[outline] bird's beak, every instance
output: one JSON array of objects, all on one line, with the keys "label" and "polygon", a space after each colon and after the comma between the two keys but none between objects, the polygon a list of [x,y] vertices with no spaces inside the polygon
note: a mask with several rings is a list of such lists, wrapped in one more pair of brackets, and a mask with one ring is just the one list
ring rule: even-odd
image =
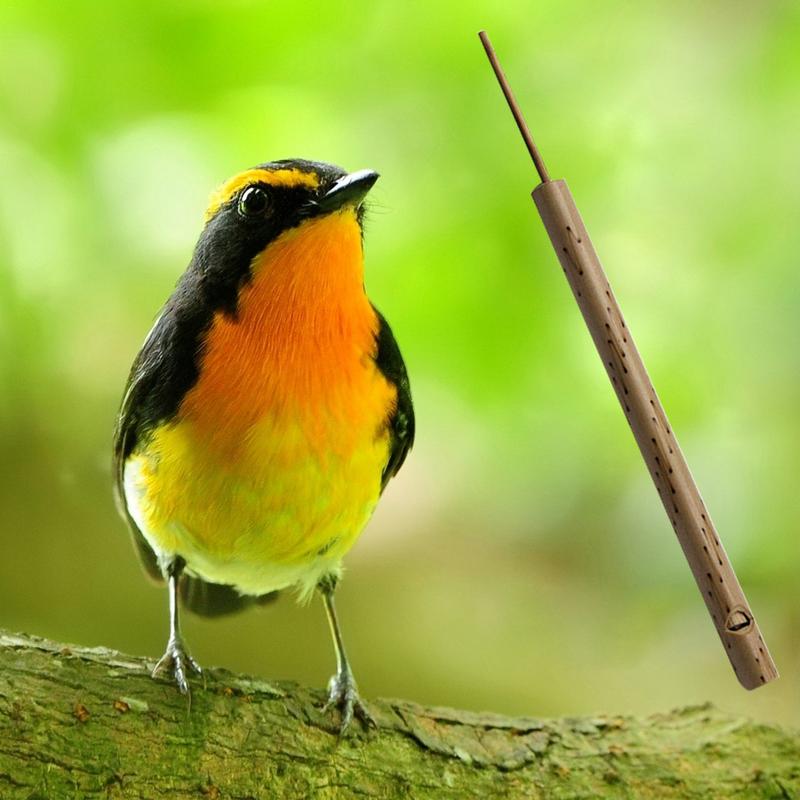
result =
[{"label": "bird's beak", "polygon": [[336,181],[326,194],[316,201],[317,206],[324,212],[331,212],[339,209],[347,205],[357,207],[375,183],[379,176],[377,172],[365,169],[348,174]]}]

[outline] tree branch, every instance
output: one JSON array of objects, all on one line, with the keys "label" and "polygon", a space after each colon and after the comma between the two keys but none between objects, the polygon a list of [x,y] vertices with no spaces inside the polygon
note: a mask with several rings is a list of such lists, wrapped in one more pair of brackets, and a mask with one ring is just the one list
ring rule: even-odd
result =
[{"label": "tree branch", "polygon": [[800,735],[723,714],[709,706],[687,708],[641,720],[614,716],[552,720],[509,717],[419,706],[406,701],[378,700],[369,704],[381,729],[364,732],[355,724],[353,734],[339,741],[328,718],[321,716],[322,692],[287,683],[269,683],[218,669],[206,671],[205,687],[195,682],[191,707],[169,682],[150,678],[151,662],[100,648],[78,648],[20,635],[0,634],[0,797],[12,800],[59,800],[63,798],[158,798],[183,799],[342,798],[584,798],[593,797],[682,798],[719,797],[800,798]]}]

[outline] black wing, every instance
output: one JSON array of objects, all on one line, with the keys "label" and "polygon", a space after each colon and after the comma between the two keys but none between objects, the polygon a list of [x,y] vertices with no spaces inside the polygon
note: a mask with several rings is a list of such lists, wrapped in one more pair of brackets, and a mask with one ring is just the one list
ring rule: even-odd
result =
[{"label": "black wing", "polygon": [[379,327],[376,335],[377,349],[375,359],[377,367],[388,380],[395,385],[397,392],[396,406],[389,420],[391,447],[389,459],[382,473],[382,491],[393,476],[397,474],[414,442],[415,430],[415,419],[409,381],[405,365],[397,343],[386,320],[378,310],[374,309],[379,321]]},{"label": "black wing", "polygon": [[164,578],[155,554],[138,528],[129,511],[124,491],[124,472],[125,462],[135,448],[143,432],[145,402],[152,391],[160,373],[157,362],[158,341],[161,337],[159,329],[163,319],[163,314],[155,324],[134,361],[126,386],[114,431],[113,449],[114,496],[119,513],[126,519],[134,545],[142,565],[149,577],[161,583]]},{"label": "black wing", "polygon": [[[155,581],[162,582],[164,578],[156,555],[130,515],[125,497],[123,479],[126,460],[157,425],[173,417],[177,412],[181,399],[196,380],[201,336],[205,327],[202,319],[183,316],[172,300],[158,319],[133,364],[115,426],[113,449],[114,494],[119,511],[127,521],[138,556],[145,571]],[[216,616],[235,612],[253,604],[262,604],[277,596],[275,592],[257,597],[242,596],[231,586],[209,583],[189,574],[183,574],[180,585],[181,597],[186,608],[202,616]]]}]

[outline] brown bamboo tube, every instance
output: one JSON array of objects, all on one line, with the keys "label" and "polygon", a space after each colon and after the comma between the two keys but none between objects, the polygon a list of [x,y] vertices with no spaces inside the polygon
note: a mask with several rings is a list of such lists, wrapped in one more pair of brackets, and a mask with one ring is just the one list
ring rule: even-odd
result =
[{"label": "brown bamboo tube", "polygon": [[565,180],[542,182],[533,192],[533,198],[571,288],[694,576],[738,680],[747,689],[757,688],[779,676],[745,597],[648,375]]},{"label": "brown bamboo tube", "polygon": [[542,182],[532,193],[535,203],[658,492],[739,682],[747,689],[756,688],[777,678],[778,672],[674,435],[663,408],[653,387],[567,185],[563,180],[551,180],[487,35],[481,30],[479,37]]}]

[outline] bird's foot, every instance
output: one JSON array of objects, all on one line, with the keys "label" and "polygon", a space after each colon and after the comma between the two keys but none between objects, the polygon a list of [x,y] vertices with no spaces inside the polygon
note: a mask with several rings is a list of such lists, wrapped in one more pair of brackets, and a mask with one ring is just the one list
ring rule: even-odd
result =
[{"label": "bird's foot", "polygon": [[180,639],[171,638],[168,643],[164,654],[157,663],[152,672],[154,678],[166,672],[171,673],[181,693],[185,695],[190,694],[187,678],[190,672],[201,675],[202,669],[195,660],[191,657]]},{"label": "bird's foot", "polygon": [[377,728],[377,723],[360,697],[354,677],[349,670],[339,672],[330,679],[328,686],[328,699],[322,709],[323,714],[327,713],[331,708],[335,707],[339,709],[340,713],[339,736],[343,736],[355,716],[367,727]]}]

